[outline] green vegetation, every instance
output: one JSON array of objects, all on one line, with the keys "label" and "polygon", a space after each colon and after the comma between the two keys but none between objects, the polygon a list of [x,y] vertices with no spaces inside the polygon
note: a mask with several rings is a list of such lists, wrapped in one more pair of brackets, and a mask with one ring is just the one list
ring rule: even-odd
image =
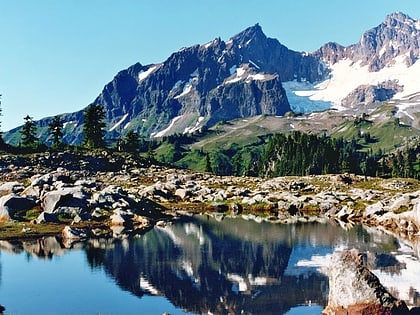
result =
[{"label": "green vegetation", "polygon": [[[333,138],[325,135],[321,136],[295,131],[286,134],[277,134],[271,135],[266,138],[260,138],[258,143],[243,146],[233,143],[209,150],[198,149],[189,150],[191,141],[195,140],[193,136],[181,135],[176,135],[163,139],[159,142],[154,142],[155,158],[163,163],[193,170],[211,172],[217,175],[255,176],[270,177],[294,175],[298,176],[333,173],[351,173],[368,176],[420,178],[420,142],[385,155],[381,149],[374,153],[372,149],[368,149],[354,138],[350,141],[340,138]],[[366,136],[362,139],[364,144],[373,141],[371,137]]]},{"label": "green vegetation", "polygon": [[21,143],[23,147],[28,148],[35,148],[38,144],[38,140],[36,136],[36,126],[34,120],[33,122],[33,118],[28,115],[24,118],[25,122],[21,130]]},{"label": "green vegetation", "polygon": [[50,133],[53,139],[52,142],[52,146],[56,148],[58,148],[63,145],[62,144],[63,132],[63,124],[61,120],[60,116],[55,116],[48,126]]},{"label": "green vegetation", "polygon": [[83,144],[87,147],[92,149],[95,148],[101,148],[105,147],[104,137],[105,131],[105,121],[104,123],[105,115],[105,111],[103,107],[98,105],[90,104],[92,105],[88,106],[84,112],[83,138]]},{"label": "green vegetation", "polygon": [[[315,122],[311,116],[288,115],[284,117],[260,116],[226,122],[220,122],[210,129],[205,128],[193,134],[175,134],[158,138],[144,138],[144,131],[152,129],[159,123],[152,117],[142,120],[142,127],[137,129],[136,124],[130,124],[131,129],[119,134],[117,139],[105,138],[105,109],[101,106],[92,104],[84,110],[84,121],[82,125],[77,126],[76,122],[63,123],[59,116],[54,117],[46,124],[36,124],[28,114],[25,118],[25,123],[18,133],[20,139],[13,139],[14,146],[3,144],[0,148],[7,152],[16,153],[32,153],[47,149],[46,145],[50,145],[50,150],[74,149],[79,150],[105,149],[111,152],[126,152],[146,159],[150,162],[201,172],[207,172],[219,175],[252,176],[270,177],[281,176],[298,176],[333,173],[351,173],[368,176],[420,178],[420,131],[404,124],[396,116],[397,108],[391,104],[382,104],[369,114],[363,113],[356,117],[328,112],[319,116]],[[83,141],[80,147],[65,144],[64,135],[72,129],[83,130]],[[193,123],[198,117],[192,116],[187,118]],[[138,116],[133,122],[140,121]]]}]

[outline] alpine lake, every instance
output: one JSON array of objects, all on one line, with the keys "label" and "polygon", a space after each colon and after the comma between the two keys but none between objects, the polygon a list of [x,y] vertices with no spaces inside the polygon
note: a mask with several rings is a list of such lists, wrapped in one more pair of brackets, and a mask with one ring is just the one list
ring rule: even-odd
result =
[{"label": "alpine lake", "polygon": [[329,258],[334,251],[355,248],[367,254],[370,269],[377,275],[384,286],[395,296],[406,301],[409,306],[420,305],[420,263],[417,252],[413,245],[378,230],[356,225],[346,230],[338,225],[317,222],[289,224],[276,224],[243,218],[216,218],[205,215],[184,216],[166,227],[156,227],[142,235],[125,239],[95,239],[64,245],[55,237],[46,237],[36,240],[14,241],[0,241],[0,303],[7,308],[4,314],[20,315],[33,314],[172,314],[321,314],[328,301],[328,278],[325,274]]}]

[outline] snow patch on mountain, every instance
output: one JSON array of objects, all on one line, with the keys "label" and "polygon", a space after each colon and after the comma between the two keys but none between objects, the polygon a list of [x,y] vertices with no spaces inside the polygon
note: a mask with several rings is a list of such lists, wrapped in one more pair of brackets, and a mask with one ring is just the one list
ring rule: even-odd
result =
[{"label": "snow patch on mountain", "polygon": [[170,125],[168,127],[163,130],[156,133],[152,133],[152,137],[156,138],[165,136],[166,133],[169,132],[176,122],[181,118],[182,118],[182,114],[181,116],[177,116],[172,119]]},{"label": "snow patch on mountain", "polygon": [[178,99],[186,95],[191,92],[192,88],[192,85],[188,83],[189,84],[186,84],[182,93],[174,97],[174,99]]},{"label": "snow patch on mountain", "polygon": [[111,131],[112,131],[119,127],[126,119],[128,116],[128,114],[126,114],[115,124],[108,130]]},{"label": "snow patch on mountain", "polygon": [[[226,84],[230,84],[245,80],[246,83],[250,83],[253,80],[261,81],[273,79],[275,75],[263,73],[249,73],[249,65],[244,65],[241,67],[232,66],[230,69],[230,73],[233,75],[230,78],[223,83]],[[257,67],[259,66],[254,65]]]},{"label": "snow patch on mountain", "polygon": [[416,61],[412,66],[407,66],[406,60],[407,55],[396,56],[393,63],[376,72],[370,72],[368,65],[362,66],[360,61],[355,63],[349,59],[343,59],[330,66],[331,72],[330,78],[317,84],[312,84],[305,82],[284,82],[283,84],[290,104],[293,111],[305,113],[318,110],[324,110],[329,108],[327,104],[331,104],[331,108],[339,110],[345,109],[341,105],[343,99],[353,91],[360,85],[377,85],[385,81],[396,80],[399,85],[403,86],[403,90],[394,95],[393,100],[403,99],[418,91],[418,79],[420,76],[420,60]]},{"label": "snow patch on mountain", "polygon": [[64,130],[67,126],[72,125],[71,127],[73,128],[77,127],[78,123],[77,121],[73,120],[72,121],[64,122],[63,124],[63,128]]},{"label": "snow patch on mountain", "polygon": [[185,128],[183,133],[185,134],[188,133],[193,133],[199,130],[200,128],[200,126],[201,122],[206,118],[201,116],[200,116],[196,122],[195,125],[191,126],[192,127],[187,127]]},{"label": "snow patch on mountain", "polygon": [[259,67],[254,61],[250,60],[249,59],[249,63],[253,65],[255,68],[260,69],[260,65]]},{"label": "snow patch on mountain", "polygon": [[151,75],[154,71],[158,69],[161,65],[154,65],[150,67],[145,71],[141,71],[138,75],[138,81],[140,82],[144,80]]}]

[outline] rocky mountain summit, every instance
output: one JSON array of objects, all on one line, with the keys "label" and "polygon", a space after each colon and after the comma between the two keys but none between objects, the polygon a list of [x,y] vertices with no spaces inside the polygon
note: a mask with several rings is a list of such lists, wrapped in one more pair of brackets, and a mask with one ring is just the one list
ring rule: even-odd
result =
[{"label": "rocky mountain summit", "polygon": [[[296,52],[284,46],[276,39],[266,37],[260,25],[251,26],[226,41],[217,38],[207,43],[183,48],[171,55],[162,63],[146,65],[139,63],[119,72],[105,87],[92,103],[103,106],[106,113],[107,139],[117,139],[131,130],[147,137],[159,137],[176,133],[191,133],[213,126],[219,122],[262,115],[280,116],[289,111],[306,113],[333,108],[342,111],[360,109],[367,111],[373,110],[368,105],[389,102],[396,106],[396,116],[412,126],[418,126],[417,109],[420,92],[415,79],[420,76],[418,63],[419,51],[420,22],[402,13],[398,12],[388,15],[382,23],[364,33],[358,43],[346,47],[334,42],[327,43],[313,53]],[[64,124],[64,142],[78,145],[82,139],[83,111],[60,115]],[[38,122],[39,137],[44,142],[48,136],[48,126],[52,118],[45,118]],[[18,144],[18,127],[3,135],[6,142]]]},{"label": "rocky mountain summit", "polygon": [[[291,80],[302,77],[311,82],[315,82],[323,77],[322,65],[316,58],[290,50],[274,39],[267,38],[260,26],[256,24],[231,38],[226,42],[218,38],[206,44],[183,48],[179,51],[174,53],[162,63],[146,65],[138,63],[118,73],[111,82],[107,84],[93,103],[105,107],[109,138],[116,137],[128,130],[134,130],[143,135],[150,136],[161,136],[172,133],[190,133],[222,121],[259,115],[282,115],[291,109],[281,82],[283,80]],[[64,140],[69,143],[80,143],[81,126],[83,122],[83,111],[63,115],[62,119],[66,122],[67,131]],[[47,126],[50,119],[40,121],[41,128]]]},{"label": "rocky mountain summit", "polygon": [[353,108],[391,100],[395,101],[397,105],[403,103],[407,107],[413,107],[417,105],[417,97],[419,90],[413,82],[419,73],[417,62],[419,58],[420,22],[401,12],[396,12],[387,16],[384,22],[362,34],[358,43],[345,47],[337,43],[331,42],[324,45],[311,55],[326,62],[330,71],[330,78],[312,87],[313,91],[310,95],[310,100],[320,100],[332,102],[335,107]]},{"label": "rocky mountain summit", "polygon": [[361,66],[367,65],[370,72],[377,72],[394,64],[397,57],[402,58],[404,62],[408,67],[412,65],[417,61],[420,52],[419,48],[420,34],[420,22],[401,12],[396,12],[387,16],[384,22],[377,26],[365,32],[358,43],[345,47],[335,43],[328,43],[313,54],[327,61],[333,65],[339,61],[344,59],[348,59],[355,63],[360,62]]}]

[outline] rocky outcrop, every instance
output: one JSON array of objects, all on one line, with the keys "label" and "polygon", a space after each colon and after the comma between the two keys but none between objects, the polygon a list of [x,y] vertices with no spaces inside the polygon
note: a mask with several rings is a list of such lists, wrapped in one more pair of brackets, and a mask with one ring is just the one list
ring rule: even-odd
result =
[{"label": "rocky outcrop", "polygon": [[358,87],[346,97],[341,101],[342,105],[346,107],[353,107],[363,105],[369,105],[378,102],[384,102],[392,99],[395,94],[402,91],[403,87],[394,80],[392,81],[387,81],[377,85],[362,85]]},{"label": "rocky outcrop", "polygon": [[348,250],[350,251],[338,252],[333,255],[328,269],[329,283],[329,291],[328,304],[322,314],[327,315],[367,314],[370,315],[383,314],[409,314],[409,311],[405,303],[393,297],[381,284],[378,278],[363,265],[363,255],[355,250]]}]

